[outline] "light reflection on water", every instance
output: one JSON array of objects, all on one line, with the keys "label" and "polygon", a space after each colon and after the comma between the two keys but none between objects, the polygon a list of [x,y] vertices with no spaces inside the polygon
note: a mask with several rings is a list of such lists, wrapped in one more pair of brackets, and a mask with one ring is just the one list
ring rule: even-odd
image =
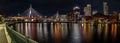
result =
[{"label": "light reflection on water", "polygon": [[54,29],[54,37],[55,43],[59,43],[60,41],[60,34],[61,36],[60,31],[60,23],[56,23]]},{"label": "light reflection on water", "polygon": [[90,42],[92,37],[92,33],[91,24],[86,24],[85,22],[84,27],[83,34],[84,40],[87,40],[84,42]]},{"label": "light reflection on water", "polygon": [[107,39],[108,33],[108,24],[106,22],[104,29],[104,41],[108,40]]},{"label": "light reflection on water", "polygon": [[118,24],[112,23],[114,24],[103,23],[105,24],[98,23],[100,24],[85,23],[20,23],[16,24],[15,30],[18,32],[19,32],[24,35],[27,36],[27,37],[42,43],[105,43],[112,42],[112,43],[116,42],[117,39],[118,41],[117,35],[119,35],[118,32]]},{"label": "light reflection on water", "polygon": [[81,38],[82,40],[81,35],[81,34],[80,30],[79,25],[75,23],[74,25],[73,23],[73,30],[70,32],[72,32],[71,35],[71,39],[70,43],[81,43]]},{"label": "light reflection on water", "polygon": [[117,24],[112,24],[112,25],[111,29],[112,27],[111,34],[113,40],[111,41],[115,41],[117,33]]}]

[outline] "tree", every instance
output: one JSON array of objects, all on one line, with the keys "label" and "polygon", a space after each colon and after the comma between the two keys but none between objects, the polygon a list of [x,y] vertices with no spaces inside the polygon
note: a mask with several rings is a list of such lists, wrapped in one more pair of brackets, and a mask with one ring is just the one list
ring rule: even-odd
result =
[{"label": "tree", "polygon": [[4,20],[5,14],[4,13],[0,11],[0,24],[4,23],[5,19]]}]

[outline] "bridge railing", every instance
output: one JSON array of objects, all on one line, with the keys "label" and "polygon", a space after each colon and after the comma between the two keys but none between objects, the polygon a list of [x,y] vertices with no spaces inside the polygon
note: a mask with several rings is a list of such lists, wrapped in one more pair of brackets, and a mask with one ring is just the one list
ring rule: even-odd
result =
[{"label": "bridge railing", "polygon": [[39,43],[35,41],[19,33],[13,30],[13,29],[6,25],[6,29],[11,38],[12,42],[13,43]]}]

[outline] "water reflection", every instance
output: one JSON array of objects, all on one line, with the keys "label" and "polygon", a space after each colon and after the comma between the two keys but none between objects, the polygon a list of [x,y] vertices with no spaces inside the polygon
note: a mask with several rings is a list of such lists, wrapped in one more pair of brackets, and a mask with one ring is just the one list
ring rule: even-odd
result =
[{"label": "water reflection", "polygon": [[27,27],[29,28],[27,28],[28,32],[28,37],[31,38],[32,38],[31,33],[31,23],[28,23]]},{"label": "water reflection", "polygon": [[97,30],[98,36],[99,37],[100,37],[102,30],[102,24],[99,23],[98,26]]},{"label": "water reflection", "polygon": [[79,27],[77,23],[74,23],[73,25],[73,29],[71,35],[71,39],[70,43],[81,43],[81,38],[82,40],[81,35],[81,33]]},{"label": "water reflection", "polygon": [[106,23],[104,29],[104,43],[107,39],[108,35],[108,23]]},{"label": "water reflection", "polygon": [[54,23],[50,23],[51,28],[50,26],[51,30],[51,35],[53,39],[54,29]]},{"label": "water reflection", "polygon": [[[25,36],[29,36],[28,33],[28,23],[25,23]],[[18,29],[18,28],[17,27],[17,29]]]},{"label": "water reflection", "polygon": [[113,42],[113,43],[118,39],[117,36],[118,35],[117,32],[118,28],[118,24],[114,23],[101,23],[95,24],[91,22],[92,23],[18,23],[14,25],[16,26],[15,29],[18,33],[19,32],[27,37],[37,41],[41,43],[45,43],[43,42],[48,43],[102,43]]},{"label": "water reflection", "polygon": [[60,34],[61,36],[60,31],[60,23],[55,23],[54,30],[54,37],[55,43],[59,43],[60,41]]},{"label": "water reflection", "polygon": [[47,23],[43,23],[43,31],[44,39],[48,39],[48,30]]},{"label": "water reflection", "polygon": [[68,32],[68,28],[67,23],[62,23],[60,24],[61,28],[60,27],[61,31],[61,36],[63,39],[67,36]]},{"label": "water reflection", "polygon": [[92,36],[92,31],[91,27],[92,25],[90,23],[86,24],[88,23],[84,23],[84,27],[83,34],[85,42],[90,42],[92,39],[91,40]]},{"label": "water reflection", "polygon": [[42,24],[41,23],[37,23],[37,33],[38,41],[42,40],[43,39],[42,36],[43,38],[42,29]]},{"label": "water reflection", "polygon": [[117,33],[117,24],[112,24],[112,25],[111,29],[112,27],[111,31],[111,35],[113,40],[111,41],[115,41]]}]

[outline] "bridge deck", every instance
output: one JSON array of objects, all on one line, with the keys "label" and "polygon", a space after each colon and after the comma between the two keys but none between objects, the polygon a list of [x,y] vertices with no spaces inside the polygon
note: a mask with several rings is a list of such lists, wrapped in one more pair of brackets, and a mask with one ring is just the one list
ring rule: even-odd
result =
[{"label": "bridge deck", "polygon": [[1,24],[0,25],[0,43],[8,43],[7,40],[5,32],[5,25]]}]

